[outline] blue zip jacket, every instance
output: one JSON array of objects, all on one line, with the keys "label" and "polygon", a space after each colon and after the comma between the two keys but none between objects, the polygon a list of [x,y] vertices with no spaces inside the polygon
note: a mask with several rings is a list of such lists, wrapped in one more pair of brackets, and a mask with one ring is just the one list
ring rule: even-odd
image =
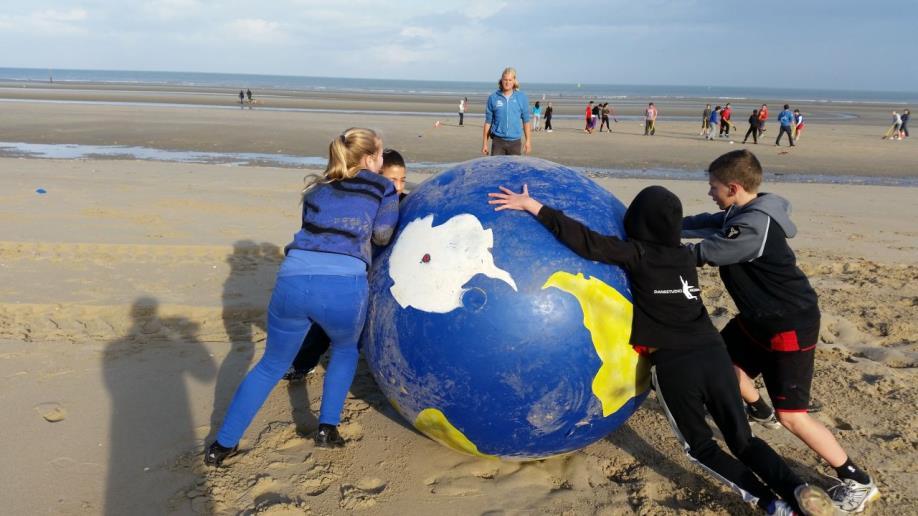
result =
[{"label": "blue zip jacket", "polygon": [[485,111],[485,122],[491,125],[490,131],[491,135],[508,140],[520,140],[523,135],[523,124],[530,122],[530,115],[528,105],[528,99],[522,91],[514,90],[508,99],[501,91],[497,90],[489,96]]},{"label": "blue zip jacket", "polygon": [[285,254],[293,249],[342,254],[361,259],[367,265],[371,264],[372,248],[371,244],[384,245],[390,240],[398,221],[398,196],[392,181],[380,175],[366,170],[360,170],[354,178],[328,183],[319,183],[307,192],[303,200],[302,227],[294,236],[293,241],[285,249]]},{"label": "blue zip jacket", "polygon": [[778,119],[780,125],[790,127],[793,121],[793,113],[789,110],[784,110],[779,114]]}]

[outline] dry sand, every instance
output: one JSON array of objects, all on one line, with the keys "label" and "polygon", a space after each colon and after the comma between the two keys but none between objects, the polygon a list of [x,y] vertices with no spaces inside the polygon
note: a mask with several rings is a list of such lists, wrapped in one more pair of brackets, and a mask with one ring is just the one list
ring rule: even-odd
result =
[{"label": "dry sand", "polygon": [[[352,443],[342,452],[315,451],[305,434],[315,428],[322,373],[314,374],[304,386],[279,385],[246,434],[242,454],[217,471],[202,467],[200,451],[244,372],[260,354],[264,344],[263,315],[282,247],[295,229],[300,170],[119,161],[68,161],[1,159],[0,258],[0,405],[6,415],[0,424],[5,451],[0,471],[3,504],[10,513],[212,513],[307,511],[320,515],[367,507],[373,514],[523,512],[599,514],[745,513],[750,509],[685,461],[652,397],[627,425],[600,442],[567,457],[526,464],[501,464],[457,455],[409,429],[383,398],[362,366],[346,405],[343,430]],[[768,189],[788,196],[795,203],[801,262],[821,296],[825,317],[814,391],[825,409],[816,416],[828,425],[854,457],[874,474],[885,496],[872,507],[875,514],[899,512],[918,503],[914,463],[918,426],[913,411],[916,404],[916,250],[918,246],[912,190],[883,187],[774,184]],[[760,431],[804,477],[826,486],[826,468],[786,431]],[[703,276],[704,297],[720,325],[734,310],[712,270]],[[688,212],[710,208],[701,182],[664,182],[685,200]],[[600,182],[626,202],[645,184],[640,180],[604,180]],[[49,190],[45,196],[33,192],[38,184]]]},{"label": "dry sand", "polygon": [[[8,514],[163,514],[333,514],[357,509],[368,514],[623,514],[754,514],[753,510],[686,461],[652,396],[626,425],[603,440],[569,456],[524,464],[491,462],[459,455],[414,432],[382,398],[366,368],[361,366],[345,408],[342,430],[351,441],[344,451],[314,450],[307,433],[315,429],[323,368],[301,385],[279,384],[243,438],[242,453],[215,471],[202,466],[200,451],[213,434],[242,375],[259,357],[264,345],[264,311],[282,249],[296,229],[302,170],[113,160],[68,161],[0,158],[0,400],[3,459],[0,463],[0,504]],[[906,514],[918,506],[918,455],[916,309],[918,302],[918,216],[912,188],[773,183],[766,188],[791,199],[801,234],[792,242],[820,297],[824,316],[813,395],[825,408],[815,416],[829,427],[852,456],[874,475],[884,496],[870,507],[871,514]],[[321,156],[330,135],[359,121],[359,116],[181,108],[28,104],[6,104],[0,140],[148,144],[153,147],[277,151]],[[641,138],[636,134],[608,136],[609,145],[570,130],[536,136],[537,155],[574,165],[628,167],[632,160],[700,168],[729,145],[678,138]],[[850,148],[871,132],[855,124],[840,124],[821,133],[816,126],[793,155],[762,152],[766,164],[792,160],[794,168],[812,172],[822,165],[842,170],[858,160],[877,163],[877,169],[915,172],[913,142],[864,142],[863,154]],[[452,161],[475,157],[477,128],[434,130],[425,118],[384,116],[369,119],[382,127],[390,144],[404,149],[411,160]],[[787,431],[756,429],[804,478],[827,487],[829,469]],[[714,271],[703,270],[702,293],[719,326],[735,310]],[[702,181],[656,181],[676,191],[690,212],[713,209]],[[600,178],[599,182],[627,203],[647,181]],[[417,183],[430,176],[412,173],[408,180]]]}]

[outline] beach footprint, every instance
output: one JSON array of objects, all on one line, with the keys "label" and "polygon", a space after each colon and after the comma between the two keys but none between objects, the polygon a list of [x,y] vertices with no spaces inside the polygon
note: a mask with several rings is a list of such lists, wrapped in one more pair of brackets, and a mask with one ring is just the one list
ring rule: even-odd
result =
[{"label": "beach footprint", "polygon": [[354,484],[343,484],[340,489],[341,495],[339,502],[339,507],[346,510],[367,509],[373,507],[377,504],[377,497],[387,488],[387,483],[382,479],[375,477],[366,477],[359,480]]},{"label": "beach footprint", "polygon": [[57,402],[48,402],[37,404],[34,408],[45,421],[52,423],[56,423],[64,420],[67,416],[67,412],[65,408]]}]

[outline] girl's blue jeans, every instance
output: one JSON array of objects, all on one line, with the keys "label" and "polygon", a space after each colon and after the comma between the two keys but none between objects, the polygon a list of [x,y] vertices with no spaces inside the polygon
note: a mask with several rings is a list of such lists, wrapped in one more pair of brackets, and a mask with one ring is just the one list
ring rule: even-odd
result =
[{"label": "girl's blue jeans", "polygon": [[359,356],[358,342],[365,320],[368,298],[367,276],[363,275],[340,276],[336,275],[297,275],[278,277],[268,309],[266,350],[260,361],[247,375],[235,394],[216,440],[224,447],[235,446],[270,393],[291,365],[307,332],[313,323],[319,324],[331,338],[331,356],[324,383],[319,422],[334,425],[339,423],[345,399],[355,373]]}]

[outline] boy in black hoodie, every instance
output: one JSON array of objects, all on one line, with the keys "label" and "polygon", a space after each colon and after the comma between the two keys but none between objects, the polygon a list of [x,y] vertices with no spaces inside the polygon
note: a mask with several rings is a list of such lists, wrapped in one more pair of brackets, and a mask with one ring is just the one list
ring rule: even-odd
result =
[{"label": "boy in black hoodie", "polygon": [[[690,248],[681,245],[682,206],[678,198],[663,187],[653,186],[641,190],[625,213],[624,224],[629,240],[599,234],[559,211],[543,205],[530,197],[525,184],[521,195],[501,186],[501,193],[489,193],[496,210],[512,209],[530,212],[569,249],[587,259],[621,266],[630,274],[634,311],[631,339],[632,346],[649,353],[658,399],[689,457],[739,493],[745,501],[756,503],[769,514],[792,514],[794,510],[802,510],[804,514],[835,514],[828,494],[817,487],[805,484],[768,445],[751,434],[739,395],[737,381],[722,339],[710,320],[699,294],[695,258]],[[712,431],[705,421],[706,412],[712,416],[734,456],[725,453],[714,441]]]}]

